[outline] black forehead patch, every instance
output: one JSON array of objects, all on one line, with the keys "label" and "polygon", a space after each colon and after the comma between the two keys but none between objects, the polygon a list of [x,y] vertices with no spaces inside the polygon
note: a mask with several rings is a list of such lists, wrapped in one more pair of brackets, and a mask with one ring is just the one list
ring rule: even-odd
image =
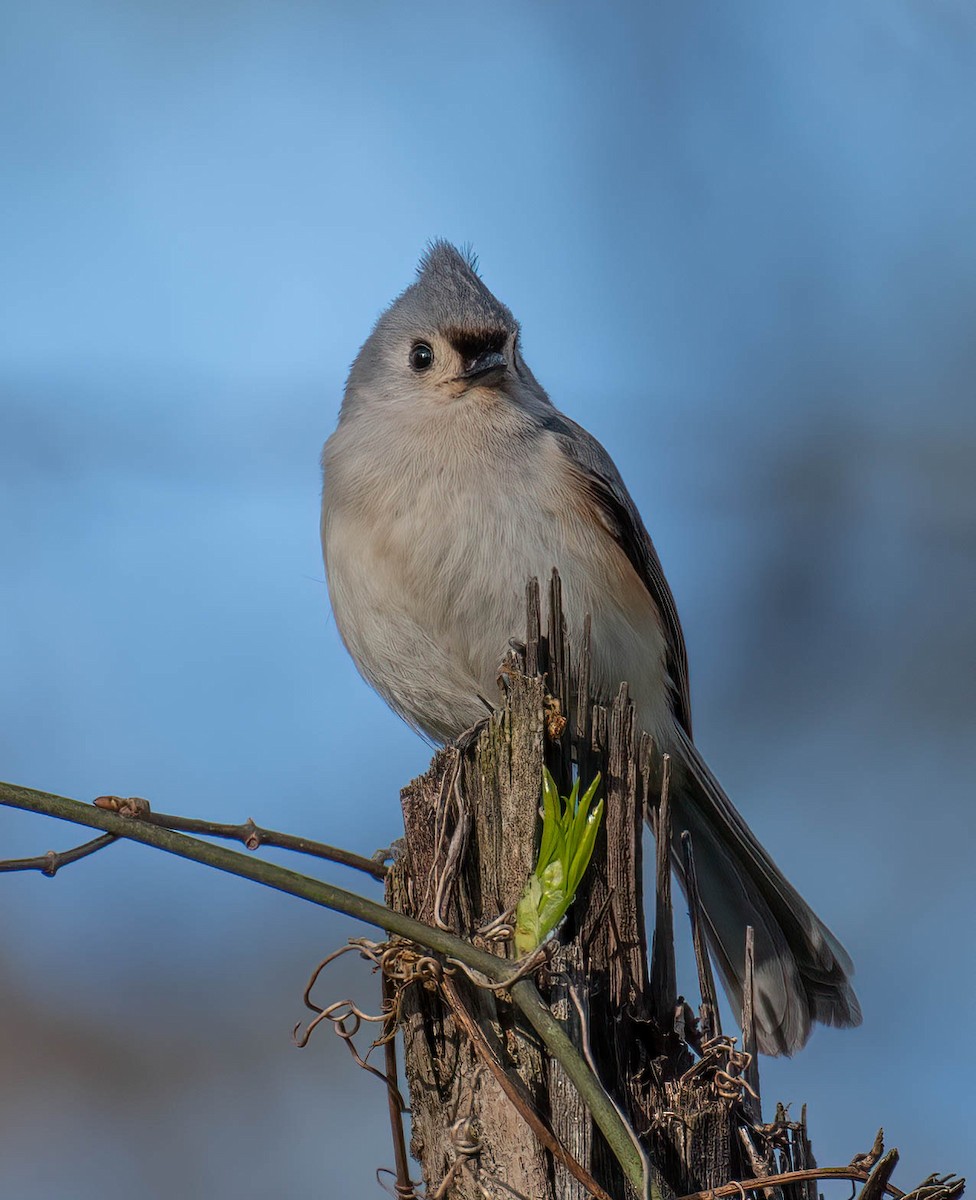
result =
[{"label": "black forehead patch", "polygon": [[488,352],[500,352],[504,347],[508,338],[508,331],[502,327],[479,329],[448,327],[442,331],[445,337],[464,361],[471,361]]}]

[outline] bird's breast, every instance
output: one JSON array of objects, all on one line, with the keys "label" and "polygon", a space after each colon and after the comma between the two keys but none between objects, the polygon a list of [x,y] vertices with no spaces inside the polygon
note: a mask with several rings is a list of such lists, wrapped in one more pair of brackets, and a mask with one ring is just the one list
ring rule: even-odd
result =
[{"label": "bird's breast", "polygon": [[511,640],[525,637],[525,586],[532,576],[544,582],[555,567],[561,574],[570,643],[580,638],[585,614],[592,616],[593,685],[608,696],[624,678],[630,682],[650,728],[659,724],[664,696],[664,643],[656,607],[625,556],[592,511],[552,437],[518,428],[486,429],[484,424],[443,423],[434,438],[406,440],[425,449],[407,456],[403,443],[357,467],[342,451],[340,477],[330,480],[327,451],[323,535],[330,589],[338,626],[362,672],[413,723],[432,729],[412,707],[435,703],[428,694],[404,701],[403,662],[435,661],[448,677],[444,688],[453,695],[470,692],[470,706],[440,696],[440,708],[465,707],[457,733],[470,724],[471,713],[497,701],[497,672]]}]

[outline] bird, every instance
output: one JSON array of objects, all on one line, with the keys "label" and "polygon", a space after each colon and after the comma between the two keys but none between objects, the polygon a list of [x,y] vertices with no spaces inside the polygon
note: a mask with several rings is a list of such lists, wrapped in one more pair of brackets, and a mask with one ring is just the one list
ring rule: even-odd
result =
[{"label": "bird", "polygon": [[683,885],[679,833],[692,834],[708,945],[731,1000],[742,1005],[746,926],[754,927],[754,994],[758,1049],[768,1055],[792,1055],[806,1043],[813,1023],[853,1027],[862,1021],[849,954],[778,868],[710,772],[693,739],[687,653],[675,601],[642,518],[608,452],[590,433],[556,408],[524,360],[519,323],[483,282],[473,253],[441,240],[429,243],[412,282],[380,316],[349,371],[337,426],[323,448],[322,543],[329,595],[339,634],[362,676],[404,720],[435,743],[454,742],[498,704],[498,668],[513,639],[524,633],[525,583],[559,570],[568,630],[591,620],[591,691],[606,700],[627,680],[638,723],[670,757],[674,866]]}]

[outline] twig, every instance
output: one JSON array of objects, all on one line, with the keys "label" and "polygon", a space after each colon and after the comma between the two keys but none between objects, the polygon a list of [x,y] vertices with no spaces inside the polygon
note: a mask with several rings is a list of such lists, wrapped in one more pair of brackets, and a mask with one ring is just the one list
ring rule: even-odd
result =
[{"label": "twig", "polygon": [[[451,897],[467,844],[471,825],[471,819],[469,807],[460,787],[463,762],[460,753],[454,749],[451,771],[446,780],[447,785],[442,793],[442,803],[436,818],[439,831],[437,839],[438,849],[448,840],[443,867],[438,872],[437,854],[431,870],[437,872],[433,908],[433,922],[440,928],[450,931],[451,927],[445,916],[445,907]],[[447,792],[457,808],[457,820],[449,839],[445,836],[449,801]]]},{"label": "twig", "polygon": [[541,638],[541,609],[540,586],[538,578],[534,577],[528,581],[526,589],[527,628],[525,657],[525,671],[528,676],[533,677],[540,674],[540,662],[539,653]]},{"label": "twig", "polygon": [[653,1013],[662,1031],[673,1024],[673,1012],[677,993],[671,886],[671,817],[670,794],[671,758],[665,753],[662,763],[662,779],[659,802],[654,821],[656,874],[655,879],[656,893],[655,921],[652,942],[649,988]]},{"label": "twig", "polygon": [[[449,933],[424,924],[375,902],[320,880],[313,879],[283,867],[141,821],[129,819],[61,796],[0,782],[0,804],[93,827],[238,876],[344,914],[399,935],[439,953],[456,958],[497,983],[510,982],[511,964]],[[600,1082],[543,1001],[533,981],[521,978],[509,988],[515,1005],[559,1062],[580,1094],[628,1179],[639,1191],[643,1185],[643,1165],[614,1106]]]},{"label": "twig", "polygon": [[892,1148],[880,1158],[871,1171],[861,1193],[860,1200],[880,1200],[883,1196],[889,1180],[899,1159],[898,1149]]},{"label": "twig", "polygon": [[[632,1144],[642,1163],[643,1176],[640,1192],[642,1200],[658,1200],[672,1194],[670,1188],[642,1146],[633,1128],[628,1122],[625,1113],[610,1097],[631,1139]],[[574,986],[570,983],[567,993],[577,1012],[583,1053],[591,1069],[596,1070],[589,1039],[589,1025],[586,1013]]]},{"label": "twig", "polygon": [[[629,1130],[603,1085],[573,1044],[562,1026],[543,1002],[533,982],[523,978],[512,986],[512,996],[517,1006],[542,1039],[550,1053],[556,1057],[580,1094],[593,1119],[598,1126],[632,1186],[643,1196],[645,1188],[645,1163],[633,1144]],[[648,1190],[650,1200],[663,1200],[667,1192],[656,1183],[659,1175],[655,1167]]]},{"label": "twig", "polygon": [[469,1012],[453,981],[445,976],[440,983],[443,996],[447,1001],[457,1022],[465,1030],[475,1049],[509,1099],[545,1149],[557,1160],[598,1200],[612,1200],[609,1195],[565,1148],[536,1110],[531,1100],[525,1093],[525,1087],[517,1077],[513,1078],[496,1056],[482,1029]]},{"label": "twig", "polygon": [[314,879],[276,864],[156,826],[144,821],[135,821],[64,797],[0,782],[0,804],[92,827],[261,884],[387,930],[442,954],[454,956],[498,983],[507,979],[510,964],[445,931],[441,931],[388,908],[384,905],[321,880]]},{"label": "twig", "polygon": [[499,993],[510,990],[512,985],[520,979],[534,974],[548,963],[556,947],[555,939],[550,939],[534,951],[512,964],[513,969],[502,982],[492,982],[480,979],[460,960],[448,959],[449,964],[460,968],[473,984],[490,992]]},{"label": "twig", "polygon": [[[316,1027],[323,1020],[331,1021],[336,1034],[343,1039],[357,1064],[381,1080],[386,1086],[396,1167],[395,1173],[383,1167],[377,1170],[377,1179],[384,1190],[388,1190],[380,1177],[385,1174],[393,1175],[395,1182],[393,1193],[397,1200],[418,1200],[415,1186],[409,1175],[409,1162],[402,1114],[407,1111],[398,1083],[395,1039],[398,1016],[398,1001],[391,979],[382,969],[381,952],[389,948],[388,944],[371,942],[367,939],[356,939],[330,953],[314,970],[303,992],[303,1004],[317,1014],[302,1034],[297,1024],[292,1035],[300,1049],[306,1046]],[[377,1016],[366,1015],[350,1001],[340,1001],[323,1008],[312,1000],[311,993],[324,970],[340,956],[357,950],[361,956],[381,970],[382,994],[382,1013]],[[358,1052],[353,1041],[363,1020],[382,1024],[385,1030],[372,1044],[364,1059]],[[370,1053],[379,1045],[383,1045],[385,1071],[380,1071],[368,1064]]]},{"label": "twig", "polygon": [[[409,1162],[403,1120],[403,1107],[399,1092],[395,1037],[390,1036],[384,1042],[385,1076],[388,1082],[387,1092],[396,1170],[396,1190],[400,1197],[416,1196],[414,1185],[410,1177]],[[391,1013],[396,1011],[396,1003],[393,984],[386,976],[381,975],[384,1007]]]},{"label": "twig", "polygon": [[104,848],[117,840],[116,834],[106,834],[78,846],[62,852],[49,851],[42,855],[20,859],[0,860],[0,873],[33,870],[37,870],[49,877],[53,877],[61,867],[80,860]]},{"label": "twig", "polygon": [[[862,1169],[869,1173],[884,1153],[884,1127],[878,1129],[872,1145],[869,1151],[855,1155],[850,1164],[852,1168]],[[804,1105],[801,1122],[805,1129],[806,1121],[806,1106]]]},{"label": "twig", "polygon": [[106,811],[116,812],[123,817],[140,820],[156,826],[186,833],[239,841],[251,852],[263,845],[284,849],[335,862],[367,873],[382,881],[387,873],[387,866],[378,858],[368,858],[351,851],[313,840],[260,827],[250,818],[242,824],[223,823],[154,812],[150,808],[148,802],[139,797],[122,798],[110,796],[96,798],[93,804]]},{"label": "twig", "polygon": [[701,1023],[703,1040],[720,1035],[721,1029],[715,984],[703,928],[703,913],[695,865],[692,835],[687,831],[682,831],[681,838],[685,887],[692,930],[694,949],[698,972],[701,1001]]},{"label": "twig", "polygon": [[[749,1131],[743,1126],[739,1126],[738,1131],[740,1142],[749,1164],[756,1176],[761,1177],[768,1176],[770,1168],[757,1151]],[[765,1188],[762,1193],[766,1200],[782,1200],[783,1193],[775,1188]]]},{"label": "twig", "polygon": [[[681,1196],[675,1200],[719,1200],[725,1197],[740,1196],[746,1191],[776,1187],[798,1182],[826,1179],[843,1179],[866,1184],[869,1177],[868,1173],[849,1166],[829,1168],[812,1168],[734,1182]],[[887,1194],[899,1200],[904,1200],[905,1193],[889,1184],[884,1187]]]},{"label": "twig", "polygon": [[928,1176],[915,1188],[905,1196],[904,1200],[956,1200],[962,1193],[965,1187],[965,1179],[957,1177],[953,1174],[943,1175],[935,1173]]},{"label": "twig", "polygon": [[744,1098],[744,1104],[755,1122],[761,1121],[761,1103],[757,1045],[755,999],[755,929],[750,924],[746,929],[745,939],[744,980],[741,1022],[742,1034],[742,1051],[748,1058],[742,1075],[749,1086]]},{"label": "twig", "polygon": [[[449,1132],[451,1144],[457,1156],[435,1191],[430,1196],[430,1200],[447,1200],[454,1180],[466,1169],[473,1174],[472,1162],[480,1156],[483,1145],[473,1118],[474,1108],[474,1099],[480,1080],[481,1068],[477,1068],[470,1089],[470,1106],[468,1115],[458,1118],[452,1125]],[[478,1182],[479,1189],[484,1196],[489,1195]]]}]

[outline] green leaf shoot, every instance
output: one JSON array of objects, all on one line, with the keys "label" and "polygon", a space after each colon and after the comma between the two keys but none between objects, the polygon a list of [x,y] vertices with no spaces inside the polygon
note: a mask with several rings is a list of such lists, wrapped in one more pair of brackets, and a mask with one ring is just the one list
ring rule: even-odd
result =
[{"label": "green leaf shoot", "polygon": [[600,780],[599,773],[581,797],[579,780],[575,780],[569,797],[560,797],[551,773],[544,768],[542,790],[542,830],[536,866],[517,905],[514,940],[517,955],[521,957],[537,948],[564,917],[570,906],[592,856],[604,809],[603,799],[593,803]]}]

